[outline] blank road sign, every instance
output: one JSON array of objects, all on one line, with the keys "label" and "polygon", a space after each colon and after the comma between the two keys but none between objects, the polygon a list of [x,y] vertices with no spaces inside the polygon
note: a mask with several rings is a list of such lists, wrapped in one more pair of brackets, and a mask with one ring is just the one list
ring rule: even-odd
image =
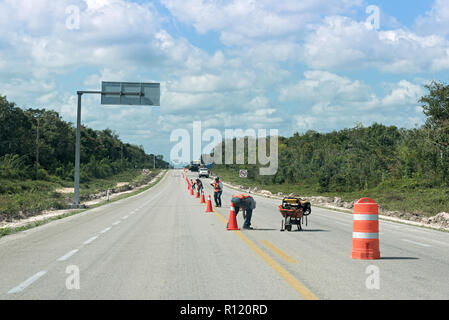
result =
[{"label": "blank road sign", "polygon": [[160,106],[160,83],[144,83],[122,82],[102,82],[102,91],[101,104],[110,105],[141,105]]}]

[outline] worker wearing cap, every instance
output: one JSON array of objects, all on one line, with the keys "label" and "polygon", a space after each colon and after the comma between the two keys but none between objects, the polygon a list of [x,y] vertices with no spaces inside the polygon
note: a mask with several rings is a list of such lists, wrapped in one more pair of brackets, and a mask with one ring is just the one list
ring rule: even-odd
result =
[{"label": "worker wearing cap", "polygon": [[253,229],[251,226],[252,211],[256,208],[256,202],[253,197],[247,194],[243,193],[241,194],[233,195],[231,202],[234,204],[235,211],[236,215],[237,215],[240,209],[241,208],[242,208],[243,216],[245,220],[244,221],[243,229]]},{"label": "worker wearing cap", "polygon": [[221,197],[223,189],[223,187],[222,183],[219,178],[217,176],[211,184],[213,186],[214,190],[214,198],[216,206],[217,207],[221,207]]}]

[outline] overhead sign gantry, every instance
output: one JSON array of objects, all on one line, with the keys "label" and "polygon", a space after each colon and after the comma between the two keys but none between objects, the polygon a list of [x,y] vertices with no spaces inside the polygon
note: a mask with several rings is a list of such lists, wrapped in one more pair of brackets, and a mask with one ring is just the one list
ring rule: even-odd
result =
[{"label": "overhead sign gantry", "polygon": [[77,91],[78,99],[76,138],[75,163],[74,202],[71,208],[77,208],[80,206],[79,195],[80,171],[80,138],[81,114],[82,94],[101,94],[101,104],[106,105],[137,105],[160,106],[160,83],[146,83],[124,82],[102,82],[102,91]]}]

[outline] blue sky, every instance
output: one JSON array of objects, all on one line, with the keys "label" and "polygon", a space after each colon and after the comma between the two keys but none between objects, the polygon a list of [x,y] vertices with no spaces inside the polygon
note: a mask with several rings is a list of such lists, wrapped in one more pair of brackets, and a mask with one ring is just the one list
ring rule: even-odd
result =
[{"label": "blue sky", "polygon": [[[409,128],[421,125],[425,120],[417,100],[425,93],[424,84],[434,79],[446,82],[449,65],[449,2],[442,0],[387,1],[343,0],[153,0],[149,1],[111,0],[0,0],[0,94],[22,107],[43,107],[58,111],[65,120],[75,122],[76,91],[83,89],[100,89],[101,81],[161,82],[161,107],[134,107],[102,106],[98,96],[83,96],[83,124],[96,129],[112,128],[127,142],[144,146],[145,152],[162,154],[169,160],[171,147],[170,136],[175,129],[184,128],[191,131],[193,121],[201,121],[204,129],[215,128],[224,134],[224,129],[279,129],[280,134],[286,136],[311,130],[326,132],[351,127],[358,123],[369,125],[375,122]],[[379,9],[378,19],[366,10],[369,6]],[[380,28],[374,28],[372,22],[377,22]]]}]

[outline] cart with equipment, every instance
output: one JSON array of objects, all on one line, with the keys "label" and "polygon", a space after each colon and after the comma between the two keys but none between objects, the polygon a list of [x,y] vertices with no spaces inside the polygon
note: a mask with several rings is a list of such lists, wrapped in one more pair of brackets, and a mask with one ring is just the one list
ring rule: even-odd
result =
[{"label": "cart with equipment", "polygon": [[303,224],[305,219],[307,227],[307,218],[311,213],[311,206],[310,202],[301,199],[299,198],[289,197],[283,199],[282,204],[278,206],[283,219],[281,223],[281,231],[292,231],[292,225],[297,225],[298,231],[301,231],[302,229],[301,225]]}]

